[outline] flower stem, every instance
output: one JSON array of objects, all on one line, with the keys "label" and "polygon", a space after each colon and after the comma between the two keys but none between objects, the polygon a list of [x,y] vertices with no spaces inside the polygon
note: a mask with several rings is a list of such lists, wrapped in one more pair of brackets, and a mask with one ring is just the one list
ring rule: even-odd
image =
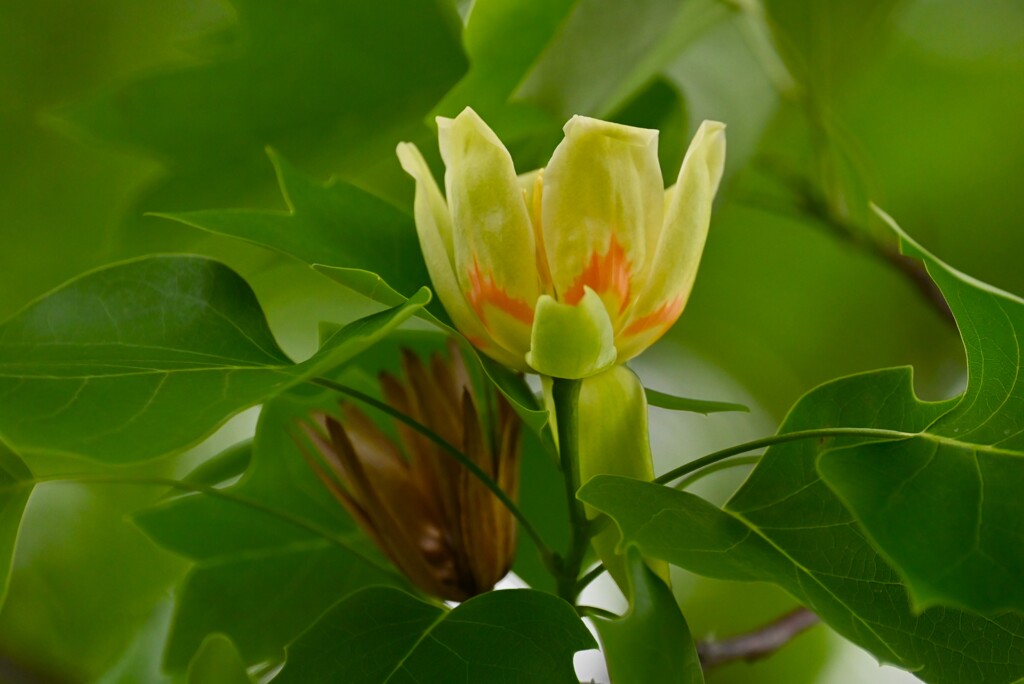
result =
[{"label": "flower stem", "polygon": [[437,445],[462,465],[494,494],[516,520],[535,545],[546,568],[553,574],[557,575],[561,569],[555,555],[536,529],[511,499],[491,477],[457,448],[428,427],[385,403],[352,387],[323,378],[313,378],[310,382],[348,396],[374,408],[409,426]]},{"label": "flower stem", "polygon": [[864,437],[884,440],[905,439],[915,437],[917,433],[882,429],[862,428],[825,428],[805,430],[779,434],[733,446],[707,455],[673,469],[656,478],[654,482],[658,484],[666,484],[680,478],[731,457],[757,449],[783,443],[808,439],[834,437]]},{"label": "flower stem", "polygon": [[590,531],[583,503],[577,499],[576,494],[580,486],[578,399],[582,382],[578,380],[553,378],[552,393],[558,436],[559,455],[566,495],[571,529],[571,541],[569,550],[561,565],[560,572],[557,578],[559,596],[574,605],[578,594],[578,579],[590,538]]}]

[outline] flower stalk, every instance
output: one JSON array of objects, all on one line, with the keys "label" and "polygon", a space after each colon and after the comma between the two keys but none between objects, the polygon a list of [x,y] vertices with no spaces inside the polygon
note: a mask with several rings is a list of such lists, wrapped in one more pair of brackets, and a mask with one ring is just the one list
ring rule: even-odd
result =
[{"label": "flower stalk", "polygon": [[551,392],[557,430],[560,463],[566,495],[571,532],[570,546],[567,555],[561,561],[561,567],[557,579],[559,595],[569,603],[575,604],[579,590],[578,580],[589,543],[588,523],[583,503],[577,499],[576,494],[580,486],[578,402],[582,381],[556,378],[552,381]]}]

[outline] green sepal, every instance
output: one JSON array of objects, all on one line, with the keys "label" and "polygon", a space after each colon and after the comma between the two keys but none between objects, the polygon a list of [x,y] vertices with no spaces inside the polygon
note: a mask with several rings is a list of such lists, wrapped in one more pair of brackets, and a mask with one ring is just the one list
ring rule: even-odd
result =
[{"label": "green sepal", "polygon": [[[597,475],[613,474],[650,482],[654,477],[648,426],[648,407],[643,386],[634,372],[624,365],[617,365],[607,371],[583,380],[578,398],[579,444],[579,464],[581,485]],[[606,568],[624,592],[629,592],[625,559],[619,546],[620,534],[616,526],[607,524],[592,539],[593,547]],[[668,565],[661,561],[652,562],[652,569],[668,582]],[[586,509],[588,519],[593,520],[601,513],[588,505]]]},{"label": "green sepal", "polygon": [[526,355],[526,362],[540,374],[558,378],[579,379],[597,374],[613,365],[617,357],[612,324],[601,297],[588,287],[579,303],[575,306],[560,303],[548,295],[542,295],[537,302],[531,340],[531,349]]}]

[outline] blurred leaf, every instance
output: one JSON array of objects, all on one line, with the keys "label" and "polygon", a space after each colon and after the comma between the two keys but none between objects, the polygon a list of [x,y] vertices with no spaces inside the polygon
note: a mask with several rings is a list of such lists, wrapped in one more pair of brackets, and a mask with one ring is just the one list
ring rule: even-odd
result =
[{"label": "blurred leaf", "polygon": [[525,1],[521,0],[475,0],[463,33],[465,47],[470,59],[469,72],[445,97],[435,110],[435,114],[452,117],[458,114],[464,106],[472,106],[508,145],[534,128],[547,126],[557,129],[561,122],[527,103],[509,100],[531,66],[541,55],[580,0]]},{"label": "blurred leaf", "polygon": [[[608,477],[596,478],[583,487],[579,497],[614,518],[628,543],[636,544],[643,553],[699,573],[722,579],[774,582],[785,589],[841,634],[882,660],[909,669],[924,681],[943,684],[1012,683],[1024,676],[1024,614],[1008,612],[986,617],[939,606],[914,614],[907,589],[894,569],[874,550],[854,517],[819,477],[815,465],[820,454],[834,447],[854,443],[848,438],[799,441],[771,447],[736,495],[720,510],[694,495],[658,485]],[[911,372],[906,368],[876,372],[834,381],[811,392],[794,407],[779,433],[822,427],[879,427],[908,431],[922,430],[951,407],[951,403],[926,404],[913,397]]]},{"label": "blurred leaf", "polygon": [[168,218],[213,233],[242,239],[293,257],[304,263],[327,266],[346,272],[345,283],[365,295],[389,305],[396,305],[430,282],[422,256],[412,216],[365,191],[345,182],[334,180],[325,185],[314,182],[272,151],[270,157],[276,170],[281,191],[288,206],[288,211],[214,210],[162,215]]},{"label": "blurred leaf", "polygon": [[19,457],[0,441],[0,605],[3,605],[9,587],[12,564],[24,512],[35,483],[33,474]]},{"label": "blurred leaf", "polygon": [[[1024,336],[1024,300],[980,282],[947,266],[900,232],[903,252],[922,259],[953,311],[967,351],[968,388],[956,406],[930,424],[921,435],[906,441],[837,450],[822,456],[819,467],[825,479],[851,509],[877,545],[906,578],[917,607],[954,604],[987,613],[1007,609],[1024,610],[1024,551],[1024,511],[1019,502],[1024,485]],[[887,422],[890,416],[880,412],[876,422]]]},{"label": "blurred leaf", "polygon": [[671,590],[645,563],[637,550],[631,547],[626,553],[630,595],[628,612],[617,620],[596,616],[591,617],[599,635],[613,684],[646,684],[652,682],[678,682],[682,684],[704,684],[702,668],[689,629]]},{"label": "blurred leaf", "polygon": [[660,77],[654,80],[621,108],[611,115],[612,120],[626,125],[659,130],[658,154],[662,175],[668,185],[674,183],[680,169],[688,144],[687,105],[679,88],[668,80]]},{"label": "blurred leaf", "polygon": [[166,637],[171,616],[173,600],[168,596],[154,607],[146,623],[136,627],[131,636],[123,645],[115,662],[105,664],[105,668],[95,680],[95,684],[136,684],[141,681],[150,684],[174,684],[174,679],[165,673],[161,666],[161,653]]},{"label": "blurred leaf", "polygon": [[321,620],[289,647],[286,666],[274,682],[312,684],[345,681],[353,684],[414,681],[423,684],[459,681],[501,684],[549,682],[578,683],[573,667],[573,653],[596,646],[593,639],[571,607],[556,596],[530,590],[491,591],[462,603],[451,611],[391,588],[369,588],[343,600],[326,613]]},{"label": "blurred leaf", "polygon": [[645,394],[649,405],[670,410],[700,413],[706,415],[719,412],[749,412],[749,407],[736,403],[702,400],[680,397],[668,394],[645,387]]},{"label": "blurred leaf", "polygon": [[0,431],[19,450],[83,455],[108,462],[126,462],[155,456],[196,443],[230,415],[355,356],[430,301],[426,289],[398,307],[358,321],[339,331],[316,355],[301,364],[293,364],[279,348],[270,331],[258,302],[246,282],[222,264],[199,257],[152,257],[119,264],[81,276],[25,308],[0,327]]},{"label": "blurred leaf", "polygon": [[230,639],[220,634],[214,634],[204,640],[202,645],[189,665],[187,676],[187,684],[252,684],[237,650]]},{"label": "blurred leaf", "polygon": [[[709,27],[695,40],[666,63],[662,71],[664,80],[680,92],[685,101],[688,118],[681,131],[685,145],[702,120],[711,119],[727,123],[728,151],[726,162],[726,179],[747,166],[777,109],[779,93],[793,90],[792,79],[774,48],[759,3],[755,2],[741,2],[722,20]],[[682,157],[666,176],[666,184],[674,182]]]},{"label": "blurred leaf", "polygon": [[[36,485],[27,508],[18,541],[8,597],[0,616],[0,642],[4,649],[59,681],[92,682],[118,664],[127,649],[161,648],[162,633],[153,639],[144,636],[138,644],[133,639],[149,629],[152,619],[185,569],[181,561],[157,549],[128,520],[140,507],[152,505],[162,491],[150,486],[89,485],[57,482]],[[139,665],[109,675],[106,682],[158,682],[160,679],[138,676],[146,659],[141,655],[133,661]]]},{"label": "blurred leaf", "polygon": [[901,4],[908,4],[901,0],[835,0],[825,3],[808,4],[799,0],[765,0],[765,4],[788,61],[793,64],[801,79],[809,81],[817,97],[829,97],[842,92],[842,86],[870,61],[879,55],[891,29],[888,19]]},{"label": "blurred leaf", "polygon": [[28,4],[0,2],[0,159],[5,160],[0,171],[0,235],[0,321],[8,317],[33,298],[83,271],[110,261],[115,229],[133,196],[156,168],[154,162],[70,140],[52,126],[52,109],[90,94],[107,82],[180,54],[174,38],[187,27],[191,30],[223,12],[216,0],[95,0],[84,5],[60,0],[42,0]]},{"label": "blurred leaf", "polygon": [[645,85],[675,55],[705,30],[728,16],[729,10],[725,4],[711,0],[638,0],[627,4],[611,0],[581,0],[516,91],[515,98],[542,106],[563,121],[576,114],[602,116],[617,108]]},{"label": "blurred leaf", "polygon": [[351,591],[370,584],[404,583],[358,531],[345,511],[310,468],[289,435],[298,420],[314,410],[336,411],[337,396],[320,390],[315,393],[281,395],[264,406],[253,445],[252,464],[240,482],[224,490],[223,498],[207,491],[167,501],[136,515],[136,521],[159,545],[196,562],[179,591],[175,618],[165,654],[165,666],[172,671],[182,671],[208,634],[219,632],[230,636],[248,665],[281,658],[284,647],[316,620],[328,605]]},{"label": "blurred leaf", "polygon": [[164,162],[170,172],[171,192],[158,201],[159,208],[194,208],[201,200],[240,194],[264,176],[263,147],[269,144],[281,149],[289,158],[327,158],[330,169],[355,168],[394,144],[404,129],[419,127],[422,117],[467,70],[459,39],[460,22],[450,2],[406,0],[390,3],[386,12],[372,4],[315,0],[302,0],[285,4],[252,0],[232,0],[236,22],[193,42],[191,49],[201,59],[164,68],[133,80],[67,112],[70,119],[101,138],[143,149]]}]

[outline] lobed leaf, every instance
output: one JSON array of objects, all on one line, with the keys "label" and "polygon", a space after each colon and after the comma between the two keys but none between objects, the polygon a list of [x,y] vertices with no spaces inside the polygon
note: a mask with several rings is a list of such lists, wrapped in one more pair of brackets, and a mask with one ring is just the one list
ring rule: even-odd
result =
[{"label": "lobed leaf", "polygon": [[345,599],[329,610],[320,621],[289,647],[287,664],[274,682],[312,684],[345,681],[353,684],[479,682],[490,682],[495,684],[578,683],[573,667],[573,653],[595,647],[593,638],[570,606],[553,595],[531,590],[505,590],[486,593],[464,602],[450,611],[395,589],[372,586]]},{"label": "lobed leaf", "polygon": [[123,463],[157,456],[198,442],[231,415],[352,358],[425,305],[431,296],[425,289],[401,305],[350,324],[336,333],[315,356],[295,365],[278,347],[254,294],[245,281],[223,264],[205,258],[188,256],[156,256],[121,263],[82,275],[33,303],[0,326],[0,433],[21,453],[42,452],[79,455],[111,463]]},{"label": "lobed leaf", "polygon": [[[771,447],[743,486],[722,510],[689,493],[648,483],[612,477],[596,477],[582,488],[580,498],[614,519],[628,544],[635,544],[645,554],[708,576],[739,581],[771,581],[785,589],[841,634],[885,661],[912,671],[924,681],[940,684],[1009,683],[1024,677],[1024,615],[1013,611],[984,616],[948,607],[934,607],[916,614],[907,587],[895,569],[876,551],[855,518],[821,478],[815,466],[820,454],[837,447],[855,448],[850,438],[797,441]],[[914,397],[910,369],[893,369],[838,380],[815,389],[795,405],[779,433],[822,427],[874,427],[917,432],[950,409],[951,402],[925,403]]]},{"label": "lobed leaf", "polygon": [[917,437],[904,443],[872,445],[833,451],[822,456],[819,467],[827,483],[839,494],[878,547],[906,580],[916,606],[956,605],[988,613],[1009,609],[1024,611],[1024,511],[1019,502],[1024,483],[1024,300],[955,271],[912,241],[885,214],[881,215],[899,235],[904,253],[921,259],[944,296],[957,322],[965,346],[968,369],[968,387],[956,405],[928,425]]}]

